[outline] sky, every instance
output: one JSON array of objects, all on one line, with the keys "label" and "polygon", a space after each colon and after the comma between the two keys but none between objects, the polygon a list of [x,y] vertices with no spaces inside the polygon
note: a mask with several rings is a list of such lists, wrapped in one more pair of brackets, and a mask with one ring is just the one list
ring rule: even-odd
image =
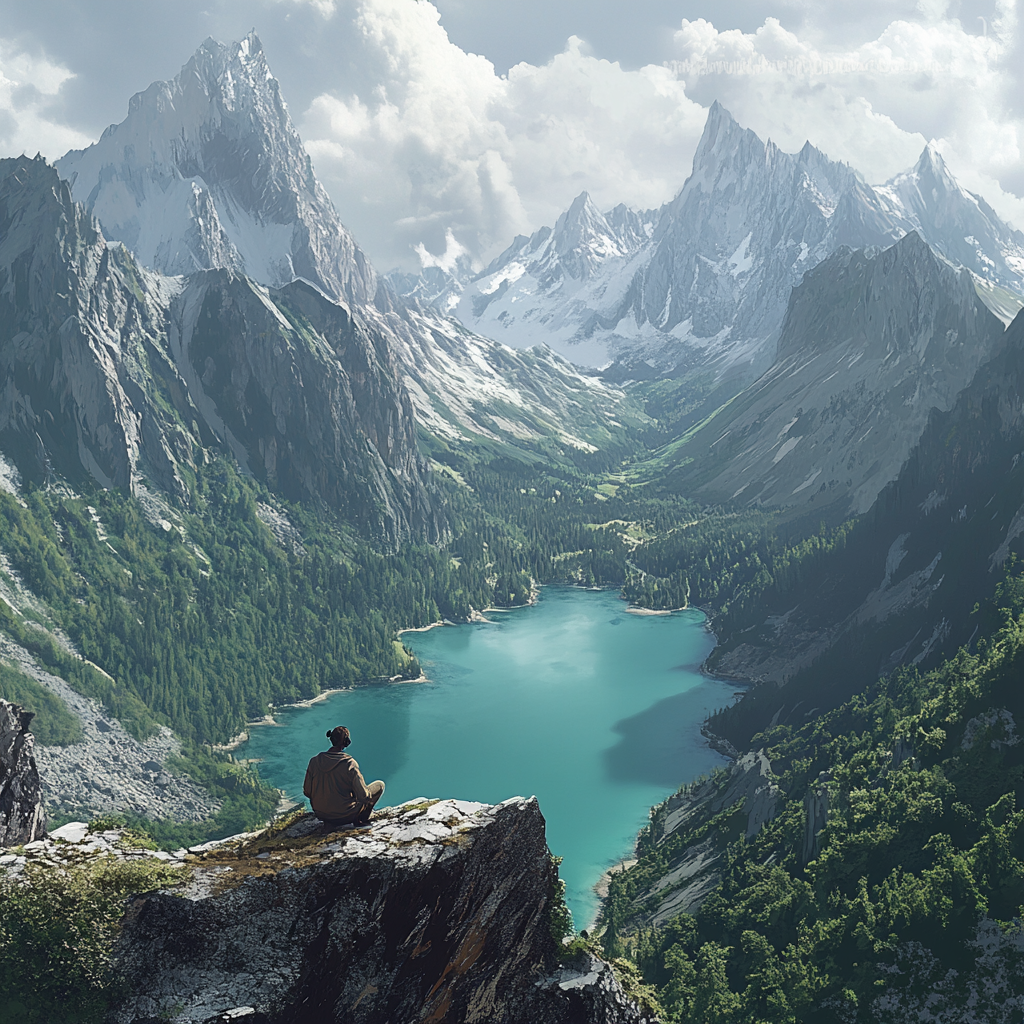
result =
[{"label": "sky", "polygon": [[1004,218],[1024,229],[1024,45],[1020,21],[1024,0],[841,0],[825,3],[796,0],[205,0],[0,0],[0,157],[39,152],[51,159],[95,141],[106,126],[124,119],[129,97],[156,80],[172,78],[207,35],[228,42],[255,28],[318,173],[348,227],[381,270],[450,264],[462,253],[478,265],[560,214],[583,189],[605,210],[621,202],[643,209],[661,206],[683,187],[709,106],[716,98],[745,126],[792,152],[808,140],[831,157],[852,164],[869,182],[879,183],[911,166],[932,139],[963,186],[983,195]]}]

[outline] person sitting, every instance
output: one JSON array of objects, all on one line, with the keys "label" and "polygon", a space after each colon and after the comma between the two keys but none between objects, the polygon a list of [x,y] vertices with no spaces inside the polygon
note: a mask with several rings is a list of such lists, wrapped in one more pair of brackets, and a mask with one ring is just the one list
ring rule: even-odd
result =
[{"label": "person sitting", "polygon": [[369,823],[373,809],[385,790],[385,783],[377,779],[367,786],[355,759],[343,751],[351,744],[350,730],[343,726],[337,726],[326,734],[332,745],[330,750],[319,753],[309,761],[304,783],[303,792],[310,801],[314,814],[331,828],[351,824],[364,824]]}]

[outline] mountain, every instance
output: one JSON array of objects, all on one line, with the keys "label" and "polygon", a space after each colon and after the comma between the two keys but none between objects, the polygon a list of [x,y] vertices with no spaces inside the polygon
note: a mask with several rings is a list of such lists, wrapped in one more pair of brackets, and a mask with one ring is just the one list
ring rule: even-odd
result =
[{"label": "mountain", "polygon": [[938,251],[954,264],[970,268],[986,286],[1010,290],[1020,296],[1024,289],[1024,233],[1005,224],[983,198],[962,188],[949,171],[933,143],[928,143],[914,168],[895,177],[874,191],[918,231]]},{"label": "mountain", "polygon": [[844,246],[807,273],[791,294],[779,339],[777,357],[770,370],[649,461],[648,468],[667,467],[660,480],[675,490],[709,503],[730,502],[789,511],[837,521],[866,512],[884,486],[896,477],[924,430],[933,409],[949,411],[981,365],[998,352],[1003,343],[1004,325],[982,302],[970,271],[953,269],[913,231],[887,249],[854,252]]},{"label": "mountain", "polygon": [[[200,270],[223,269],[276,289],[304,280],[346,308],[344,313],[332,313],[321,303],[319,311],[329,318],[350,316],[365,337],[374,339],[381,360],[399,359],[399,373],[422,421],[434,424],[449,440],[466,432],[517,445],[549,437],[591,449],[610,433],[577,396],[590,393],[606,410],[624,405],[622,393],[576,373],[557,358],[522,356],[453,326],[431,303],[443,305],[444,272],[437,269],[429,296],[419,293],[402,303],[389,285],[380,285],[369,260],[343,227],[294,128],[257,36],[227,46],[208,38],[172,82],[159,82],[132,98],[126,120],[106,130],[97,144],[58,160],[58,171],[71,182],[72,193],[100,222],[105,236],[123,241],[140,264],[166,275],[188,275]],[[504,403],[505,416],[491,417],[482,407],[495,401]]]},{"label": "mountain", "polygon": [[[448,309],[472,330],[521,348],[544,342],[578,365],[600,366],[609,361],[610,351],[603,311],[619,308],[637,268],[636,259],[642,260],[659,211],[638,213],[621,205],[603,215],[584,191],[552,227],[543,227],[529,237],[520,236],[483,271],[466,283],[454,279],[447,284]],[[407,283],[405,290],[408,295],[414,290]]]},{"label": "mountain", "polygon": [[187,278],[167,278],[141,268],[121,243],[107,243],[96,221],[73,200],[69,187],[44,160],[0,160],[0,358],[5,380],[0,417],[0,445],[29,479],[44,480],[52,471],[74,481],[86,474],[101,484],[139,491],[145,477],[182,502],[189,503],[188,479],[211,445],[230,450],[243,468],[286,497],[328,501],[374,536],[437,535],[441,528],[429,494],[429,478],[417,452],[415,420],[389,345],[314,287],[298,281],[272,292],[229,270],[202,271]]},{"label": "mountain", "polygon": [[[468,280],[447,282],[444,299],[467,327],[521,347],[544,341],[576,363],[598,366],[617,359],[635,378],[708,366],[750,378],[765,370],[773,360],[790,290],[802,280],[804,274],[839,248],[885,247],[914,230],[951,263],[971,270],[986,301],[1007,323],[1024,302],[1024,235],[1001,222],[985,201],[958,186],[933,145],[926,148],[916,168],[879,187],[868,186],[850,166],[832,161],[808,142],[798,154],[788,154],[739,125],[717,101],[712,107],[687,180],[676,198],[657,211],[634,212],[622,207],[601,215],[584,192],[552,228],[542,228],[529,239],[519,238],[483,271]],[[458,284],[463,290],[456,307],[451,300]]]},{"label": "mountain", "polygon": [[979,370],[948,411],[933,410],[922,435],[897,477],[883,489],[869,511],[797,582],[770,589],[749,613],[740,617],[712,658],[716,672],[760,681],[743,700],[714,719],[713,728],[740,747],[774,717],[777,723],[801,723],[810,711],[832,707],[899,665],[930,667],[972,641],[987,621],[974,607],[989,601],[1011,555],[1019,554],[1024,523],[1024,347],[1024,316],[1021,312],[1007,330],[1001,350]]},{"label": "mountain", "polygon": [[291,121],[276,79],[272,75],[255,32],[228,46],[208,38],[172,81],[155,83],[131,99],[126,120],[108,128],[93,146],[66,154],[57,164],[60,175],[71,183],[73,197],[99,219],[107,238],[124,242],[142,265],[171,276],[224,267],[276,288],[302,277],[328,294],[358,302],[371,301],[377,289],[376,273],[340,222]]}]

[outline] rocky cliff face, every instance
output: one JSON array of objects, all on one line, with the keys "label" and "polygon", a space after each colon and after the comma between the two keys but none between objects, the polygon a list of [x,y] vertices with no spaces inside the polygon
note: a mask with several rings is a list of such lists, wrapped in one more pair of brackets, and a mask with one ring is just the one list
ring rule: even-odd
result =
[{"label": "rocky cliff face", "polygon": [[213,435],[226,442],[239,462],[276,492],[293,499],[316,497],[341,511],[368,534],[441,536],[445,526],[432,505],[427,477],[417,451],[415,416],[387,335],[301,280],[271,291],[223,269],[192,276],[169,310],[168,349]]},{"label": "rocky cliff face", "polygon": [[40,780],[33,753],[34,739],[28,728],[33,715],[16,705],[0,699],[0,848],[22,845],[33,841],[45,833],[45,816],[43,811]]},{"label": "rocky cliff face", "polygon": [[95,221],[72,199],[69,188],[44,161],[20,159],[0,162],[0,361],[5,379],[0,406],[0,444],[28,478],[43,480],[53,471],[74,480],[86,473],[102,485],[137,489],[144,474],[181,501],[189,501],[184,470],[202,463],[211,444],[230,450],[241,464],[289,497],[324,500],[341,510],[371,535],[395,538],[414,533],[434,540],[444,529],[431,504],[428,475],[417,454],[414,414],[386,336],[313,287],[298,282],[273,293],[227,270],[171,279],[143,270],[122,245],[107,243]]},{"label": "rocky cliff face", "polygon": [[193,442],[148,395],[161,386],[155,373],[177,376],[159,355],[161,320],[171,289],[162,281],[140,270],[121,246],[108,246],[95,223],[72,199],[68,187],[43,160],[0,160],[0,362],[4,380],[0,410],[0,445],[18,461],[25,476],[41,479],[54,470],[73,479],[86,472],[104,486],[132,487],[137,480],[144,447],[154,474],[172,491],[179,480],[178,461],[193,458]]},{"label": "rocky cliff face", "polygon": [[[763,749],[738,756],[726,769],[683,789],[652,810],[651,824],[640,837],[637,856],[661,849],[664,870],[631,898],[626,925],[629,930],[662,925],[681,913],[696,913],[707,897],[720,884],[728,844],[741,837],[750,842],[767,823],[775,818],[781,794],[769,759]],[[733,812],[730,823],[722,828],[707,828],[709,821],[729,810]]]},{"label": "rocky cliff face", "polygon": [[487,1022],[491,1024],[641,1024],[643,1018],[617,985],[607,964],[587,954],[572,964],[560,964],[548,917],[556,874],[544,840],[544,822],[535,800],[512,799],[496,806],[449,801],[422,801],[379,812],[370,827],[325,834],[309,815],[287,827],[194,848],[186,859],[192,878],[183,889],[141,895],[128,907],[117,954],[128,992],[112,1018],[124,1024],[162,1019],[182,1023],[242,1019],[263,1024],[297,1022]]}]

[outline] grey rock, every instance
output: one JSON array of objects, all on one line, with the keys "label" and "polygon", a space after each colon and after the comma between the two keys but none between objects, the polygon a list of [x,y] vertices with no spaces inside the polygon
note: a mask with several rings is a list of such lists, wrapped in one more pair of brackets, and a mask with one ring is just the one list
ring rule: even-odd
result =
[{"label": "grey rock", "polygon": [[802,863],[806,864],[818,854],[822,847],[822,832],[827,827],[829,812],[829,791],[827,785],[831,778],[830,772],[821,772],[816,783],[809,788],[803,799],[805,818],[805,833],[801,853]]},{"label": "grey rock", "polygon": [[137,1024],[157,1017],[181,1023],[239,1019],[270,1023],[344,1019],[349,1024],[485,1021],[504,1024],[640,1024],[643,1016],[623,994],[607,964],[586,954],[577,964],[560,966],[546,917],[554,870],[544,839],[544,822],[535,800],[514,798],[494,807],[452,800],[384,809],[367,828],[327,834],[304,819],[284,833],[266,832],[203,846],[193,861],[192,880],[181,890],[138,896],[128,908],[116,954],[127,992],[112,1018],[120,1024]]},{"label": "grey rock", "polygon": [[885,486],[896,478],[927,425],[933,409],[949,411],[981,365],[1000,351],[1004,343],[1004,325],[983,303],[970,272],[955,269],[935,255],[915,230],[884,251],[855,253],[843,248],[808,272],[790,296],[774,364],[679,449],[680,467],[669,475],[681,492],[699,495],[709,502],[735,502],[801,514],[813,512],[832,522],[867,511]]},{"label": "grey rock", "polygon": [[970,750],[983,743],[993,750],[1006,750],[1021,743],[1012,712],[1005,708],[991,708],[984,713],[969,720],[966,724],[961,746],[964,751]]},{"label": "grey rock", "polygon": [[[724,770],[678,792],[653,811],[652,827],[655,844],[662,845],[673,835],[693,829],[731,807],[746,814],[745,838],[750,841],[776,814],[780,793],[767,753],[762,749],[743,754]],[[627,928],[660,925],[682,912],[695,913],[719,883],[724,848],[716,839],[709,837],[686,847],[668,862],[665,872],[634,896]]]},{"label": "grey rock", "polygon": [[[162,772],[162,761],[181,752],[180,742],[166,726],[142,743],[132,738],[118,721],[102,717],[103,709],[97,701],[79,694],[64,681],[41,669],[29,653],[6,637],[0,635],[0,656],[13,662],[19,670],[56,694],[82,724],[84,741],[68,747],[36,746],[34,755],[40,771],[44,805],[50,814],[93,816],[130,810],[153,818],[170,818],[181,821],[198,821],[213,816],[222,805],[187,776],[170,776],[167,787],[158,787],[142,779],[152,763]],[[97,727],[98,720],[107,723],[109,731],[101,733]]]},{"label": "grey rock", "polygon": [[40,780],[33,753],[34,738],[28,730],[33,714],[16,705],[0,699],[0,847],[10,847],[36,842],[45,832],[46,821],[42,803]]},{"label": "grey rock", "polygon": [[[436,540],[444,528],[432,504],[428,471],[419,456],[412,408],[390,346],[390,335],[305,283],[292,283],[276,294],[226,269],[200,272],[187,281],[162,277],[143,269],[122,245],[108,245],[97,223],[72,198],[70,189],[43,160],[0,160],[0,362],[5,382],[0,397],[0,442],[27,479],[46,480],[55,472],[73,481],[88,475],[104,486],[126,486],[156,507],[141,481],[144,472],[177,501],[190,501],[183,468],[202,464],[211,445],[232,453],[244,467],[286,496],[322,499],[344,509],[370,535],[395,539],[414,533]],[[173,529],[173,523],[153,513],[160,528]]]}]

